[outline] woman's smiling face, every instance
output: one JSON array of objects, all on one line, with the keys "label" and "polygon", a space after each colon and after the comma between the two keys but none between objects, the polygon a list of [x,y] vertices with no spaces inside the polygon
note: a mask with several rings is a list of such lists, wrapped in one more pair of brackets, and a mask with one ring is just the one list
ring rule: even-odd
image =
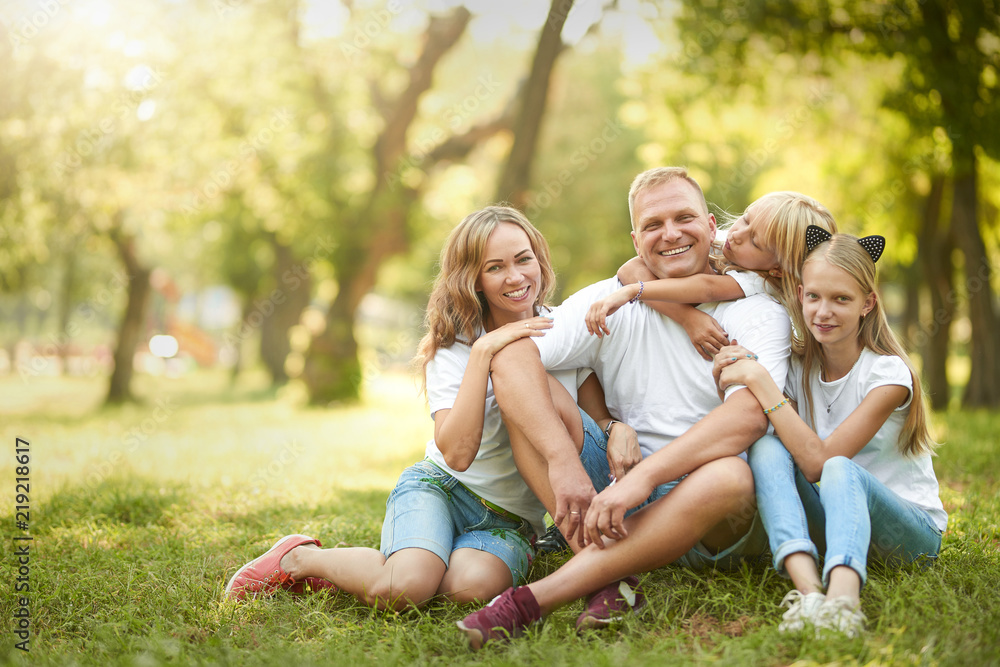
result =
[{"label": "woman's smiling face", "polygon": [[496,327],[510,322],[531,317],[534,313],[533,307],[538,295],[541,270],[528,236],[519,226],[504,221],[493,231],[486,244],[484,259],[474,289],[483,293],[490,310],[489,318]]}]

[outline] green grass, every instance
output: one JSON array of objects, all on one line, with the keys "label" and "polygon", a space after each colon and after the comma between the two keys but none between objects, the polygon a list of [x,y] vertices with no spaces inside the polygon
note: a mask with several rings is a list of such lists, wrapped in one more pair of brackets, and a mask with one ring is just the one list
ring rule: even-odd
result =
[{"label": "green grass", "polygon": [[[935,462],[951,519],[939,562],[930,569],[873,570],[862,601],[869,631],[856,641],[780,635],[778,602],[790,586],[764,566],[733,573],[695,573],[668,566],[646,576],[649,612],[608,633],[577,636],[572,627],[582,603],[562,609],[522,640],[471,654],[453,623],[469,611],[446,603],[403,614],[373,611],[345,595],[283,596],[241,605],[220,601],[226,579],[237,567],[287,532],[307,532],[326,541],[377,547],[385,497],[403,467],[420,457],[432,427],[412,380],[389,374],[374,379],[361,405],[322,410],[299,407],[293,391],[271,394],[259,375],[232,389],[222,374],[204,373],[178,380],[138,379],[145,405],[99,410],[103,384],[96,380],[0,377],[0,435],[6,447],[0,469],[8,486],[0,513],[3,529],[0,665],[345,664],[633,665],[662,664],[1000,664],[1000,517],[999,414],[955,412],[935,418],[943,448]],[[13,447],[17,436],[31,441],[31,653],[17,651],[10,633],[16,564],[13,558]],[[541,556],[531,574],[538,578],[558,567],[564,556]]]}]

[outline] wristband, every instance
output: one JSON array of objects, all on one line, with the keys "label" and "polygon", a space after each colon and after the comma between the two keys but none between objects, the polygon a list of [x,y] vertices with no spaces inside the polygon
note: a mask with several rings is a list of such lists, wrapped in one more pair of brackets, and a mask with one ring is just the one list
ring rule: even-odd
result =
[{"label": "wristband", "polygon": [[773,407],[768,409],[764,409],[763,412],[766,415],[774,412],[785,405],[789,404],[790,399],[785,396],[783,400]]},{"label": "wristband", "polygon": [[610,432],[613,425],[619,423],[623,423],[612,419],[607,425],[604,430],[604,432],[606,439],[610,439]]},{"label": "wristband", "polygon": [[632,304],[636,303],[641,297],[643,293],[644,288],[644,284],[642,280],[638,281],[639,286],[639,290],[635,296],[629,300],[629,303]]}]

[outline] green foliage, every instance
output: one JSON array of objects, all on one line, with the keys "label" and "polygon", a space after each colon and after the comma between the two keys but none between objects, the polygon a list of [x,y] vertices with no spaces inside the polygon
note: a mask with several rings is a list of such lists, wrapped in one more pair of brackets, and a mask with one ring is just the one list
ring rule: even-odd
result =
[{"label": "green foliage", "polygon": [[[935,462],[950,520],[940,560],[930,568],[872,569],[861,605],[869,620],[867,634],[856,640],[778,634],[779,601],[790,585],[763,564],[732,573],[692,572],[668,566],[644,576],[650,609],[607,632],[577,636],[573,625],[582,603],[566,606],[520,640],[472,654],[453,623],[469,611],[444,602],[402,614],[373,611],[346,595],[278,596],[241,605],[221,600],[223,586],[235,569],[287,532],[314,533],[329,548],[339,543],[377,547],[386,494],[402,467],[419,458],[432,426],[411,380],[383,374],[373,381],[362,405],[332,410],[303,409],[283,398],[267,397],[265,377],[232,393],[223,374],[204,374],[158,388],[158,403],[91,412],[98,398],[87,391],[94,381],[40,378],[26,388],[15,378],[0,379],[0,398],[8,413],[0,427],[0,437],[12,443],[15,432],[32,445],[31,654],[20,653],[9,639],[0,645],[0,663],[13,665],[166,664],[536,664],[585,665],[713,664],[975,665],[996,663],[1000,644],[1000,601],[995,594],[1000,570],[1000,496],[996,412],[954,412],[936,416],[938,437],[945,442]],[[531,577],[542,577],[567,559],[565,554],[539,556]],[[11,558],[2,559],[0,574],[8,583],[14,577]],[[0,596],[0,613],[10,619],[13,596]],[[0,464],[6,479],[12,479],[10,459]],[[145,436],[132,449],[128,434]],[[113,458],[115,472],[98,475]],[[6,509],[0,519],[10,526],[13,519]]]}]

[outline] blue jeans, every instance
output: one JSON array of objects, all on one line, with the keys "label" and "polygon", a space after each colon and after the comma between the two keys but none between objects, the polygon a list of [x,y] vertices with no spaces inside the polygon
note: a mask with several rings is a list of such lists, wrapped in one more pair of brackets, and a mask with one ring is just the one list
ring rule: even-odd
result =
[{"label": "blue jeans", "polygon": [[768,536],[774,567],[783,576],[788,576],[783,564],[788,555],[799,552],[809,553],[818,564],[820,548],[825,553],[822,577],[824,585],[828,585],[830,571],[837,566],[846,566],[858,573],[863,587],[867,578],[867,560],[870,555],[888,563],[908,563],[923,559],[936,559],[941,547],[941,533],[924,510],[894,493],[867,471],[846,457],[833,457],[824,464],[819,485],[808,482],[778,437],[766,435],[749,448],[748,459],[754,477],[758,507]]}]

